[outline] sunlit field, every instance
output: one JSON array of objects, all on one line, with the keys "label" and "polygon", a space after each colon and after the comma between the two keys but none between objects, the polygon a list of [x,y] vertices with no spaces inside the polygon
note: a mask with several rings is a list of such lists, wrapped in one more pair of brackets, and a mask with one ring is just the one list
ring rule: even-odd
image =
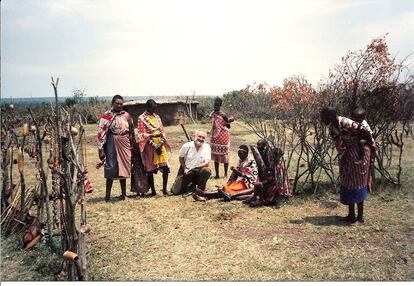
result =
[{"label": "sunlit field", "polygon": [[[267,207],[250,208],[238,201],[226,202],[217,199],[204,202],[194,202],[191,196],[178,196],[166,197],[161,194],[162,174],[155,175],[158,196],[141,198],[130,192],[127,183],[128,197],[126,201],[119,200],[120,190],[118,182],[114,182],[111,203],[104,203],[105,183],[102,169],[96,170],[94,166],[98,161],[95,139],[96,125],[87,125],[87,157],[90,179],[95,187],[93,193],[87,195],[87,222],[93,226],[87,238],[89,280],[129,281],[182,281],[231,280],[280,281],[299,280],[303,281],[340,280],[410,280],[414,278],[413,209],[413,160],[408,151],[414,148],[412,141],[408,141],[407,154],[404,159],[405,168],[403,188],[399,189],[377,186],[366,201],[364,225],[347,225],[337,221],[337,216],[346,215],[347,208],[340,204],[335,189],[320,190],[317,194],[296,196],[278,208]],[[173,150],[170,156],[171,171],[169,182],[171,186],[178,170],[178,150],[186,140],[180,125],[165,128]],[[253,144],[259,139],[240,123],[236,121],[231,128],[232,140],[230,166],[237,163],[236,148],[242,143]],[[13,262],[13,257],[2,261],[2,270],[12,265],[14,271],[2,273],[2,280],[38,280],[43,278],[20,274],[15,270],[26,266]],[[198,128],[209,132],[210,124],[188,125],[187,129],[191,135]],[[208,180],[208,189],[213,190],[215,185],[226,182],[226,178]],[[212,162],[210,166],[213,172],[214,167]],[[220,171],[223,177],[222,164]]]},{"label": "sunlit field", "polygon": [[[373,193],[366,203],[366,224],[361,226],[348,226],[337,222],[336,216],[346,214],[346,207],[340,204],[333,189],[323,195],[304,198],[294,198],[278,209],[267,207],[252,209],[237,201],[231,202],[212,200],[205,202],[194,202],[191,196],[163,197],[160,191],[162,185],[161,174],[156,175],[157,197],[139,198],[132,193],[128,201],[121,201],[116,198],[120,193],[119,185],[115,183],[112,194],[114,198],[111,203],[104,203],[104,181],[102,171],[91,168],[91,176],[96,190],[88,196],[88,221],[94,226],[89,238],[89,266],[92,279],[117,280],[315,280],[408,280],[414,278],[413,257],[413,205],[412,178],[405,181],[405,186],[400,190],[387,190]],[[167,127],[167,134],[172,143],[170,187],[178,170],[178,150],[186,140],[180,126]],[[236,148],[243,143],[254,143],[259,139],[239,123],[232,125],[232,142],[230,166],[237,163]],[[93,136],[96,126],[88,126],[88,158],[92,162],[97,159]],[[188,125],[188,131],[192,133],[198,128],[208,131],[211,125]],[[209,179],[208,188],[213,189],[216,184],[224,183],[226,179]],[[224,172],[221,165],[221,177]],[[215,169],[212,162],[210,168]]]}]

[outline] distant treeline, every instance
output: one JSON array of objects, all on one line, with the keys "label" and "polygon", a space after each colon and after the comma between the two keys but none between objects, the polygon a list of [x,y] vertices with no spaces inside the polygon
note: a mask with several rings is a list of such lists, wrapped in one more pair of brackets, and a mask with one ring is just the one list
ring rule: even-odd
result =
[{"label": "distant treeline", "polygon": [[[0,98],[0,104],[2,105],[6,104],[23,105],[44,105],[51,104],[55,102],[55,97],[31,97],[29,98]],[[184,96],[186,95],[177,96],[123,96],[125,101],[134,100],[146,100],[151,98],[155,100],[164,100],[180,98],[188,98],[194,96]],[[77,103],[87,103],[94,104],[99,102],[103,102],[110,101],[113,96],[85,96],[77,99]],[[58,99],[59,103],[65,104],[69,100],[73,99],[72,95],[71,97],[59,97]],[[201,97],[213,97],[215,96],[210,96],[206,95]]]}]

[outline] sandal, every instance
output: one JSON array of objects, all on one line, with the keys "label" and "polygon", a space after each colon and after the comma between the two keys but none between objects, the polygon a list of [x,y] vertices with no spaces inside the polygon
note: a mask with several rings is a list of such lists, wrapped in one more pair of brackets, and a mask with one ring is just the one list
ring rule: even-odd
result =
[{"label": "sandal", "polygon": [[200,201],[205,202],[207,199],[203,197],[199,196],[198,196],[195,192],[192,196],[195,201]]}]

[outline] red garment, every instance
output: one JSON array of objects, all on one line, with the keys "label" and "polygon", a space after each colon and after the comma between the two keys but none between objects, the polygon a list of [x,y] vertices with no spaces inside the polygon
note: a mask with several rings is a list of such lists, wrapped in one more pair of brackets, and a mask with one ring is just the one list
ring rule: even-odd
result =
[{"label": "red garment", "polygon": [[150,139],[150,135],[154,133],[157,129],[165,138],[165,131],[161,119],[158,115],[154,113],[153,115],[157,121],[158,125],[158,127],[152,125],[148,117],[150,114],[146,111],[138,117],[138,127],[137,125],[138,132],[138,136],[137,140],[139,145],[140,152],[144,151],[145,146]]},{"label": "red garment", "polygon": [[280,162],[275,168],[275,179],[271,181],[264,182],[262,186],[258,187],[255,192],[258,197],[255,199],[259,199],[271,204],[276,202],[278,198],[283,197],[288,198],[293,196],[293,194],[289,181],[288,175],[286,170]]},{"label": "red garment", "polygon": [[124,134],[122,135],[114,135],[114,143],[116,152],[116,156],[118,163],[118,172],[119,176],[127,178],[131,176],[131,144],[129,134],[129,122],[131,119],[129,114],[127,112],[121,116],[117,116],[115,119],[116,124],[114,130],[118,134]]},{"label": "red garment", "polygon": [[230,146],[230,134],[228,126],[227,128],[228,123],[226,121],[223,116],[225,114],[213,112],[209,115],[212,121],[211,138],[210,142],[211,148],[211,155],[212,159],[216,162],[223,163],[229,163],[229,155],[228,157]]},{"label": "red garment", "polygon": [[342,146],[337,150],[340,155],[339,167],[341,186],[349,190],[359,190],[367,187],[369,191],[371,187],[370,169],[371,165],[371,148],[368,146],[364,146],[362,161],[360,157],[361,147],[358,136],[355,134],[359,127],[358,123],[348,118],[339,116],[338,121],[339,135],[334,137],[336,146]]},{"label": "red garment", "polygon": [[101,117],[98,123],[97,143],[99,149],[103,149],[104,144],[106,143],[107,135],[109,127],[114,119],[115,114],[114,114],[112,110],[109,110],[104,113]]},{"label": "red garment", "polygon": [[282,196],[287,197],[292,197],[293,195],[292,189],[289,180],[288,174],[286,169],[284,168],[282,163],[280,163],[276,166],[275,170],[277,186],[277,193]]},{"label": "red garment", "polygon": [[253,183],[257,182],[258,178],[258,172],[257,165],[255,160],[251,158],[247,158],[243,161],[239,160],[239,163],[235,170],[231,174],[227,183],[233,183],[237,182],[242,181],[246,187],[247,188],[253,188]]},{"label": "red garment", "polygon": [[[154,113],[153,115],[156,121],[158,126],[154,126],[150,121],[149,116],[151,114],[146,111],[138,117],[138,127],[137,125],[138,133],[137,138],[139,150],[142,154],[143,163],[145,168],[145,172],[150,172],[156,170],[161,167],[168,166],[168,162],[164,162],[159,164],[154,164],[153,160],[155,151],[154,147],[149,145],[150,136],[158,131],[164,139],[166,136],[165,131],[160,116]],[[171,153],[171,148],[166,139],[164,145],[167,151]]]}]

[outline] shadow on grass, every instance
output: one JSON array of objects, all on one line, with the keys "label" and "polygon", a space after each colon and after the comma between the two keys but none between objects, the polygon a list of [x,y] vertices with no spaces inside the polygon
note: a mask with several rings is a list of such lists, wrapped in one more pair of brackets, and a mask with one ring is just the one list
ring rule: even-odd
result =
[{"label": "shadow on grass", "polygon": [[[93,204],[98,203],[105,202],[105,197],[103,196],[101,197],[96,197],[90,198],[87,200],[88,204]],[[116,195],[110,197],[110,201],[107,203],[115,203],[122,202],[125,201],[121,199],[121,196],[116,196]],[[129,200],[136,200],[146,198],[150,198],[151,196],[140,197],[135,194],[131,194],[130,196],[128,193],[127,198]]]},{"label": "shadow on grass", "polygon": [[305,222],[315,225],[324,226],[336,225],[337,226],[349,226],[345,222],[338,220],[342,217],[338,216],[311,216],[303,218],[303,220],[290,220],[289,222],[293,224],[299,224]]}]

